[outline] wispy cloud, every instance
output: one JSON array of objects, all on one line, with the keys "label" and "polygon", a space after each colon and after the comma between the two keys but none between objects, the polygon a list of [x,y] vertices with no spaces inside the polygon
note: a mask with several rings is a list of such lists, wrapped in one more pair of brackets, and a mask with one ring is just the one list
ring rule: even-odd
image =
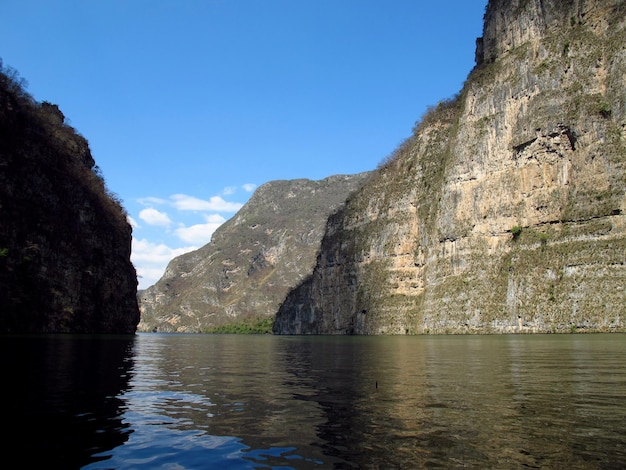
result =
[{"label": "wispy cloud", "polygon": [[226,219],[218,214],[213,214],[211,215],[205,216],[206,223],[202,224],[196,224],[188,227],[182,226],[175,230],[175,235],[179,237],[182,241],[199,245],[203,245],[209,242],[212,235],[218,227],[224,223]]},{"label": "wispy cloud", "polygon": [[147,208],[140,211],[139,218],[145,222],[150,225],[168,227],[172,222],[168,215],[164,212],[161,212],[153,208]]},{"label": "wispy cloud", "polygon": [[127,221],[131,226],[134,230],[135,229],[141,228],[141,227],[135,219],[128,215],[127,216]]},{"label": "wispy cloud", "polygon": [[[209,243],[216,229],[227,220],[222,214],[234,214],[242,208],[242,203],[227,201],[224,197],[232,196],[242,189],[249,193],[256,188],[256,184],[245,184],[240,186],[229,186],[224,188],[221,194],[205,199],[181,193],[172,195],[166,198],[156,197],[143,197],[136,201],[143,207],[136,219],[128,218],[135,234],[143,238],[133,238],[132,254],[131,258],[136,268],[139,279],[139,289],[145,289],[159,280],[165,271],[168,262],[175,257]],[[155,234],[162,241],[156,242],[150,241]],[[180,248],[171,248],[179,244],[188,245]],[[140,219],[143,223],[143,227],[138,223]],[[167,212],[163,208],[169,208]]]},{"label": "wispy cloud", "polygon": [[162,243],[157,244],[144,239],[139,239],[133,238],[132,243],[132,251],[131,260],[136,268],[139,279],[139,288],[142,289],[149,287],[158,281],[163,274],[169,262],[174,258],[183,254],[197,249],[196,245],[177,248],[172,248]]},{"label": "wispy cloud", "polygon": [[236,212],[244,205],[236,202],[228,202],[219,196],[214,196],[207,200],[196,198],[196,197],[183,194],[177,194],[170,196],[170,198],[174,207],[179,210],[200,211],[229,212]]},{"label": "wispy cloud", "polygon": [[144,198],[140,198],[136,201],[143,206],[150,206],[155,205],[166,204],[168,201],[165,199],[160,198],[156,197],[142,197]]}]

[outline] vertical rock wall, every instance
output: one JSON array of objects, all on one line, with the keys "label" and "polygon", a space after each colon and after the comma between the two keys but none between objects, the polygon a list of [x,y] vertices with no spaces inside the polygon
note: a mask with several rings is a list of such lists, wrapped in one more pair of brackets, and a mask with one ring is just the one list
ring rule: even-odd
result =
[{"label": "vertical rock wall", "polygon": [[139,317],[136,295],[137,281],[135,270],[130,261],[131,230],[122,207],[107,191],[90,153],[87,141],[64,123],[64,116],[55,105],[37,103],[25,93],[14,77],[0,72],[0,333],[135,333]]},{"label": "vertical rock wall", "polygon": [[485,16],[484,37],[477,42],[477,64],[457,98],[442,102],[430,111],[416,127],[414,135],[403,144],[329,224],[314,274],[292,293],[281,306],[274,327],[275,333],[373,334],[600,331],[613,331],[626,329],[626,198],[626,66],[625,3],[617,0],[573,1],[490,1]]}]

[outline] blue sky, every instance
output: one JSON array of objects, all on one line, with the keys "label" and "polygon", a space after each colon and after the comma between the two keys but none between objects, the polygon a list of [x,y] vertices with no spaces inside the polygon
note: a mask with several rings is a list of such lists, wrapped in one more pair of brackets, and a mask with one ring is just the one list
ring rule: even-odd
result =
[{"label": "blue sky", "polygon": [[487,0],[452,0],[445,2],[405,0],[0,0],[0,56],[5,66],[13,67],[28,83],[27,91],[37,100],[57,103],[71,125],[90,142],[91,151],[111,191],[121,199],[133,223],[133,260],[139,275],[139,288],[146,288],[160,278],[169,259],[208,243],[214,229],[234,215],[259,185],[272,180],[303,178],[316,179],[371,170],[410,135],[412,127],[429,106],[458,92],[474,64],[475,39],[482,34],[482,20]]}]

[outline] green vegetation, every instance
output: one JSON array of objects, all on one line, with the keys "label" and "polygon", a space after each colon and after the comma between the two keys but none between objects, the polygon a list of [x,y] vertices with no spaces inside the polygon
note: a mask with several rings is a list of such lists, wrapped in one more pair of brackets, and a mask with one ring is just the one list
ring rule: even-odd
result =
[{"label": "green vegetation", "polygon": [[449,122],[454,120],[458,117],[458,113],[462,104],[462,100],[460,94],[455,94],[453,97],[442,100],[435,106],[429,106],[423,116],[416,123],[413,130],[414,134],[418,134],[422,130],[429,126],[432,126],[440,122]]},{"label": "green vegetation", "polygon": [[602,100],[598,102],[597,107],[598,113],[605,119],[610,117],[611,115],[611,105],[606,101]]},{"label": "green vegetation", "polygon": [[209,328],[203,331],[204,333],[217,334],[271,334],[274,320],[273,317],[265,317],[263,318],[246,319],[235,323],[231,323]]},{"label": "green vegetation", "polygon": [[569,41],[566,41],[563,47],[563,56],[566,56],[569,52],[570,48],[570,44]]}]

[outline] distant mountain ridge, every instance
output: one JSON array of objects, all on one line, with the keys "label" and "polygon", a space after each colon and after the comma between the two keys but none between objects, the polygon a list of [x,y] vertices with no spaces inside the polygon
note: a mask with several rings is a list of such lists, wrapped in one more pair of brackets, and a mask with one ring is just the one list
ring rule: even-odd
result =
[{"label": "distant mountain ridge", "polygon": [[[208,246],[172,261],[163,278],[142,295],[143,331],[205,331],[218,324],[263,317],[272,321],[274,334],[444,334],[626,331],[626,2],[618,0],[491,0],[486,7],[483,36],[476,41],[476,63],[458,96],[438,103],[415,125],[414,133],[377,168],[343,194],[345,201],[326,212],[287,202],[312,193],[306,182],[273,182],[260,189],[245,208],[217,232]],[[314,230],[308,233],[305,221],[315,214]]]},{"label": "distant mountain ridge", "polygon": [[273,323],[274,314],[289,291],[294,288],[312,271],[328,217],[342,206],[349,195],[364,183],[370,173],[355,175],[336,175],[317,181],[302,179],[273,181],[260,186],[236,215],[217,229],[209,243],[198,250],[177,257],[170,262],[163,276],[158,282],[140,294],[141,321],[138,327],[140,331],[181,332],[202,332],[233,323],[253,323],[262,319]]}]

